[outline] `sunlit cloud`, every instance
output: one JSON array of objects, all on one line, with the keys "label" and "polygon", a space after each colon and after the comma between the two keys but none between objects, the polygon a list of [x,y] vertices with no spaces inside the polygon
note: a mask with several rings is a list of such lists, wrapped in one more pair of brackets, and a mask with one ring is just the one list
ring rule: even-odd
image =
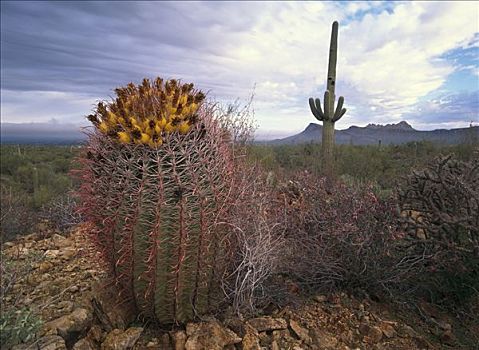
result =
[{"label": "sunlit cloud", "polygon": [[[477,59],[479,50],[478,5],[473,2],[370,2],[118,2],[113,6],[106,2],[55,2],[45,3],[1,2],[2,53],[1,79],[2,99],[2,122],[46,121],[54,118],[61,122],[82,123],[96,101],[110,98],[114,88],[132,81],[138,82],[144,77],[177,77],[194,82],[212,98],[222,101],[247,100],[254,93],[254,108],[260,134],[294,134],[315,120],[309,110],[307,99],[312,96],[322,98],[325,87],[331,25],[334,20],[340,21],[338,70],[336,94],[345,96],[348,112],[337,124],[338,128],[371,123],[391,123],[405,119],[415,127],[426,129],[444,126],[467,126],[470,120],[477,120],[478,78]],[[433,100],[439,96],[447,96],[462,106],[451,115],[451,106],[438,104]],[[458,80],[466,83],[457,91]]]}]

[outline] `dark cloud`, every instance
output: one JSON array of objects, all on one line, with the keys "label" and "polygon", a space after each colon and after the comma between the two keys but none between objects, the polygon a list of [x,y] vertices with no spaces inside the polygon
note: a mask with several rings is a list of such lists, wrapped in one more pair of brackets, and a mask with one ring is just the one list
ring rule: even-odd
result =
[{"label": "dark cloud", "polygon": [[[418,44],[416,26],[425,27],[415,19],[421,13],[401,2],[402,11],[383,11],[398,4],[386,3],[284,2],[254,2],[90,1],[1,1],[1,63],[2,121],[44,121],[55,118],[62,122],[78,121],[90,111],[95,101],[111,96],[115,87],[147,77],[181,78],[194,83],[220,101],[248,98],[256,82],[255,109],[262,128],[281,131],[302,129],[311,121],[307,101],[309,96],[322,97],[327,66],[328,41],[331,21],[335,18],[341,22],[340,49],[337,94],[345,96],[349,112],[342,125],[393,122],[392,118],[444,121],[468,119],[474,107],[478,111],[476,94],[460,95],[452,102],[442,104],[440,110],[432,103],[415,104],[416,98],[427,95],[444,81],[452,69],[444,69],[431,63],[431,59],[447,50],[458,47],[458,42],[470,36],[472,21],[451,12],[451,4],[437,12],[423,20],[434,22]],[[477,33],[472,38],[466,51],[463,47],[442,59],[464,65],[464,74],[472,75],[474,62],[463,57],[476,49]],[[463,23],[464,30],[454,30],[457,18]],[[442,41],[451,43],[436,52],[436,48]],[[444,33],[466,33],[444,39]],[[430,8],[424,2],[413,7]],[[414,113],[402,114],[415,108]]]},{"label": "dark cloud", "polygon": [[86,92],[94,94],[102,93],[118,85],[152,75],[198,77],[203,85],[213,84],[207,68],[216,63],[221,56],[224,46],[233,45],[235,36],[249,29],[259,13],[251,13],[246,16],[239,16],[245,5],[225,3],[202,3],[186,2],[182,3],[164,2],[2,2],[2,88],[10,90],[32,90]]},{"label": "dark cloud", "polygon": [[433,99],[419,102],[415,107],[414,111],[404,115],[404,118],[408,120],[416,120],[426,124],[432,124],[444,121],[449,123],[458,122],[468,123],[472,121],[476,124],[479,122],[479,90],[474,91],[457,93],[447,93]]}]

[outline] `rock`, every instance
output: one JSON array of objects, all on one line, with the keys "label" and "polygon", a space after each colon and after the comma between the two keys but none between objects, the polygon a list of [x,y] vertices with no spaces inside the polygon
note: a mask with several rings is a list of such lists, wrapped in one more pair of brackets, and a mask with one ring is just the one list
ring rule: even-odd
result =
[{"label": "rock", "polygon": [[414,337],[414,341],[419,349],[423,350],[424,349],[432,349],[434,348],[428,341],[421,337]]},{"label": "rock", "polygon": [[153,341],[149,341],[146,345],[147,349],[158,349],[158,343]]},{"label": "rock", "polygon": [[259,340],[258,335],[253,333],[247,333],[243,338],[241,345],[243,350],[261,350],[261,348]]},{"label": "rock", "polygon": [[119,329],[115,329],[108,333],[104,341],[101,345],[101,350],[124,350],[131,349],[137,341],[144,329],[140,327],[131,327],[124,331]]},{"label": "rock", "polygon": [[66,300],[60,302],[56,305],[56,309],[59,310],[64,313],[71,313],[73,310],[74,306],[73,302]]},{"label": "rock", "polygon": [[164,333],[160,338],[159,347],[160,349],[165,350],[173,350],[171,339],[169,334],[168,333]]},{"label": "rock", "polygon": [[39,275],[33,274],[29,274],[26,279],[28,285],[33,286],[38,285],[40,281],[41,277]]},{"label": "rock", "polygon": [[309,344],[313,343],[312,342],[312,340],[309,334],[309,331],[301,326],[296,321],[292,320],[290,320],[290,326],[291,328],[298,337],[300,339],[306,343]]},{"label": "rock", "polygon": [[297,340],[292,337],[289,330],[288,329],[285,329],[281,330],[274,330],[272,333],[272,341],[276,341],[280,349],[288,349],[292,348],[293,345],[297,343]]},{"label": "rock", "polygon": [[288,329],[285,329],[281,330],[276,330],[272,332],[272,336],[273,340],[278,340],[278,341],[285,338],[291,338],[291,337],[290,333]]},{"label": "rock", "polygon": [[258,317],[260,318],[256,318],[248,320],[248,323],[258,331],[260,332],[265,331],[277,330],[282,329],[286,329],[288,326],[286,320],[280,318],[262,317]]},{"label": "rock", "polygon": [[271,350],[281,350],[276,340],[272,340],[274,341],[271,344]]},{"label": "rock", "polygon": [[66,350],[65,340],[60,336],[56,335],[48,335],[43,337],[38,340],[38,348],[36,349],[45,350]]},{"label": "rock", "polygon": [[314,298],[315,301],[319,303],[322,303],[326,301],[327,299],[325,295],[316,295]]},{"label": "rock", "polygon": [[388,338],[392,338],[396,336],[397,334],[396,330],[395,329],[391,323],[386,321],[384,321],[379,324],[379,327],[384,335],[385,336]]},{"label": "rock", "polygon": [[38,267],[38,271],[41,273],[44,273],[48,271],[52,268],[53,268],[53,264],[52,263],[48,261],[43,261],[45,262],[40,263]]},{"label": "rock", "polygon": [[54,244],[56,248],[63,248],[68,247],[72,245],[72,242],[68,239],[65,237],[58,234],[54,234],[51,238],[52,243]]},{"label": "rock", "polygon": [[405,324],[403,324],[398,327],[398,332],[399,336],[404,337],[402,338],[410,337],[412,338],[417,336],[417,334],[412,327],[409,326]]},{"label": "rock", "polygon": [[92,315],[85,309],[81,308],[77,308],[70,314],[56,319],[52,321],[46,323],[43,328],[45,334],[57,334],[67,341],[71,340],[76,337],[80,334],[86,331],[91,324],[92,320]]},{"label": "rock", "polygon": [[223,350],[223,347],[241,342],[243,340],[238,335],[229,329],[223,327],[216,321],[209,321],[211,322],[188,323],[186,327],[186,333],[188,337],[185,346],[185,350]]},{"label": "rock", "polygon": [[68,248],[61,251],[61,258],[64,260],[69,260],[75,256],[77,252],[78,251],[74,248]]},{"label": "rock", "polygon": [[455,343],[455,337],[451,330],[450,329],[443,332],[440,337],[441,341],[442,342],[449,345],[454,345]]},{"label": "rock", "polygon": [[246,322],[243,321],[236,317],[232,317],[234,318],[229,318],[224,321],[224,325],[235,332],[238,336],[243,337],[245,336],[248,330],[248,329],[252,329],[254,332],[258,332]]},{"label": "rock", "polygon": [[439,327],[444,331],[451,331],[452,329],[452,325],[449,323],[443,320],[438,320],[436,321]]},{"label": "rock", "polygon": [[44,257],[51,259],[53,259],[59,256],[60,254],[60,250],[48,250],[44,252]]},{"label": "rock", "polygon": [[337,349],[338,340],[331,334],[323,330],[317,329],[313,329],[312,331],[313,337],[312,337],[314,341],[313,344],[316,345],[318,350],[328,350]]},{"label": "rock", "polygon": [[270,336],[269,336],[267,332],[262,332],[258,334],[259,343],[261,348],[270,348],[272,340]]},{"label": "rock", "polygon": [[380,328],[376,326],[371,326],[367,324],[363,323],[359,326],[359,330],[360,334],[364,336],[364,341],[371,344],[374,344],[380,341],[382,337],[382,332]]},{"label": "rock", "polygon": [[172,332],[171,336],[173,344],[174,349],[177,350],[185,350],[186,341],[187,339],[186,332],[182,330],[179,331],[173,332]]},{"label": "rock", "polygon": [[93,344],[92,344],[91,340],[87,338],[83,338],[76,342],[73,347],[72,350],[95,350],[98,348]]},{"label": "rock", "polygon": [[90,329],[87,334],[87,337],[91,340],[99,344],[103,341],[105,336],[102,330],[99,325],[94,324]]}]

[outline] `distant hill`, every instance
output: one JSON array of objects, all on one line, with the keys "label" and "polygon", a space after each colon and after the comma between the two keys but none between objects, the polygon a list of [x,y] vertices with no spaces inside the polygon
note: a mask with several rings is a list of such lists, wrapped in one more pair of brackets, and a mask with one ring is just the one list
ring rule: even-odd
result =
[{"label": "distant hill", "polygon": [[[479,141],[479,127],[451,129],[441,129],[430,131],[422,131],[414,129],[407,122],[403,121],[396,124],[380,125],[370,124],[365,127],[352,126],[344,130],[336,130],[335,135],[336,143],[341,144],[366,145],[371,144],[378,144],[380,139],[383,145],[391,144],[399,144],[423,140],[445,144],[457,144],[474,137]],[[12,123],[1,123],[1,144],[79,144],[87,139],[80,127],[72,124],[48,123],[26,123],[22,124]],[[311,122],[302,133],[281,139],[260,142],[270,144],[283,144],[320,143],[322,136],[322,126]]]},{"label": "distant hill", "polygon": [[81,127],[71,124],[49,123],[1,123],[1,144],[56,144],[60,145],[65,144],[79,144],[87,138],[81,131]]},{"label": "distant hill", "polygon": [[[462,143],[473,138],[479,141],[479,127],[475,127],[452,129],[440,129],[429,131],[421,131],[415,129],[404,120],[396,124],[378,125],[374,124],[370,124],[365,127],[352,126],[344,130],[336,130],[335,135],[335,140],[337,144],[345,144],[360,145],[377,144],[381,139],[382,145],[393,144],[400,144],[417,141],[427,141],[444,144],[455,144]],[[320,143],[322,139],[322,126],[314,123],[310,123],[305,130],[298,134],[286,138],[273,140],[268,142],[270,144],[289,144],[314,143]]]}]

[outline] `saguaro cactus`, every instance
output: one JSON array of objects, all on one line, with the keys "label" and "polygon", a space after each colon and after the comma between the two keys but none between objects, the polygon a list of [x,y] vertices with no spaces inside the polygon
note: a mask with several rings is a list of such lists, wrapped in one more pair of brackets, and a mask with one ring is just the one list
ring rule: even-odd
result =
[{"label": "saguaro cactus", "polygon": [[139,313],[165,323],[186,321],[217,307],[221,292],[219,284],[228,256],[227,227],[225,223],[238,195],[238,185],[235,181],[236,157],[227,128],[204,101],[204,94],[193,89],[193,84],[181,84],[175,80],[164,82],[159,78],[152,83],[146,79],[138,86],[131,84],[124,88],[116,89],[117,98],[108,104],[99,103],[94,113],[88,117],[95,127],[89,136],[89,140],[81,161],[83,166],[79,173],[82,184],[79,193],[82,200],[82,211],[92,226],[91,235],[114,279],[121,291],[122,299],[132,301]]},{"label": "saguaro cactus", "polygon": [[329,177],[332,176],[334,167],[334,123],[338,120],[346,113],[346,108],[343,108],[344,98],[343,96],[339,97],[336,109],[334,108],[335,98],[336,69],[337,57],[338,25],[338,21],[335,21],[332,26],[332,30],[330,46],[328,71],[327,80],[327,89],[324,95],[324,113],[321,107],[321,103],[319,98],[314,99],[310,97],[309,103],[312,113],[318,120],[323,122],[322,135],[322,155],[324,174]]}]

